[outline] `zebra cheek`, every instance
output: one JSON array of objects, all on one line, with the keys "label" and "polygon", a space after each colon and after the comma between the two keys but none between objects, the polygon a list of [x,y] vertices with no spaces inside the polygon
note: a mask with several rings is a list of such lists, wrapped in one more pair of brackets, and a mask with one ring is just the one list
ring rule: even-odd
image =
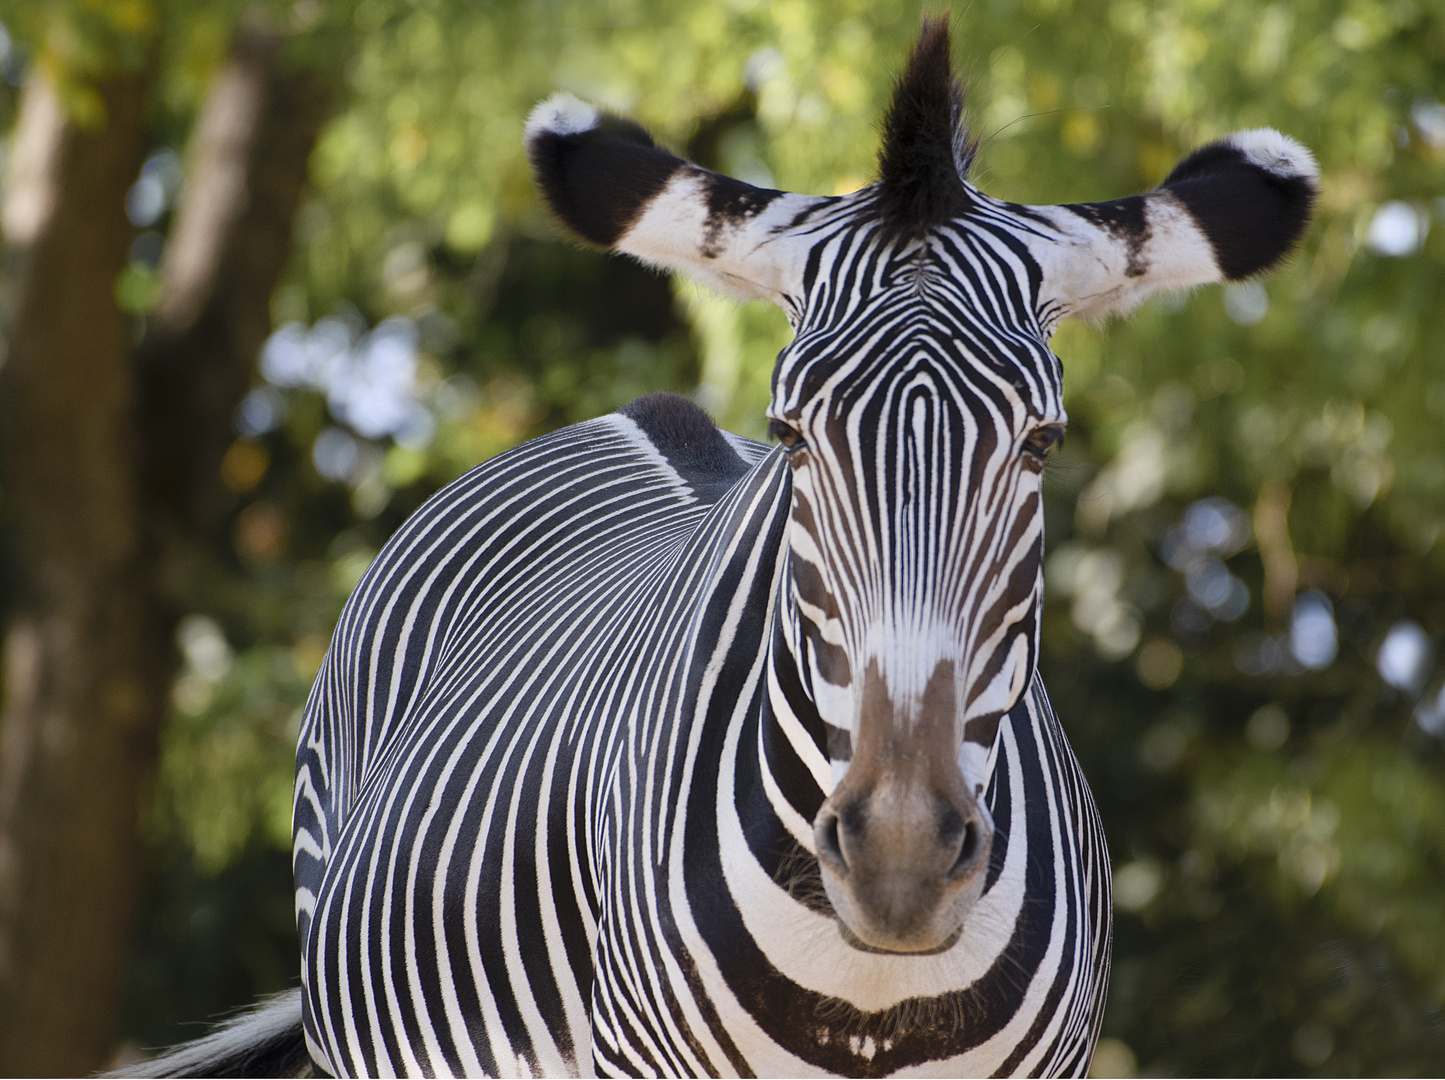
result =
[{"label": "zebra cheek", "polygon": [[998,725],[995,723],[987,741],[964,738],[957,754],[958,766],[966,784],[976,797],[981,799],[990,778],[990,768],[989,761]]},{"label": "zebra cheek", "polygon": [[971,731],[983,717],[1000,717],[1015,706],[1027,688],[1033,665],[1033,635],[1031,629],[1027,632],[1020,631],[1013,636],[1007,656],[991,677],[981,673],[979,677],[989,679],[985,685],[974,689],[964,719],[965,739],[969,738]]}]

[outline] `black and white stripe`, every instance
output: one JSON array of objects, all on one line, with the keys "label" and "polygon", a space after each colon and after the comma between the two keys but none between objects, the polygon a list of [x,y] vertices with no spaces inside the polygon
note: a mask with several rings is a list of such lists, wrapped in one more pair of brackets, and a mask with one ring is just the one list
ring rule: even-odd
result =
[{"label": "black and white stripe", "polygon": [[944,956],[872,956],[847,945],[813,895],[784,884],[811,844],[811,821],[829,785],[827,737],[785,638],[789,475],[779,452],[735,441],[678,468],[687,446],[655,443],[635,421],[616,415],[540,439],[476,469],[425,506],[379,557],[348,606],[309,707],[298,764],[296,871],[311,1054],[335,1074],[564,1074],[598,1069],[633,1074],[789,1073],[813,1069],[867,1076],[936,1060],[941,1073],[1076,1071],[1085,1064],[1107,966],[1107,873],[1093,805],[1040,686],[1009,714],[990,753],[988,805],[1000,832],[974,933]]},{"label": "black and white stripe", "polygon": [[[1255,272],[1280,258],[1304,226],[1315,175],[1307,152],[1273,132],[1244,133],[1188,158],[1164,188],[1133,200],[1073,207],[1023,207],[989,198],[965,183],[970,144],[958,133],[944,24],[928,25],[887,120],[882,182],[851,197],[818,198],[754,189],[673,159],[638,128],[566,98],[543,104],[528,125],[529,153],[554,210],[579,236],[784,308],[798,333],[779,359],[769,414],[785,447],[772,449],[721,433],[687,401],[662,395],[526,444],[476,468],[428,502],[387,545],[351,597],[311,697],[298,750],[294,846],[307,1049],[334,1074],[925,1075],[1084,1074],[1097,1037],[1109,967],[1108,857],[1090,793],[1036,674],[1042,547],[1040,471],[1064,424],[1059,363],[1046,344],[1057,319],[1125,309],[1153,291]],[[864,826],[909,830],[884,804],[908,788],[899,763],[942,780],[918,796],[955,866],[912,922],[863,894]]]}]

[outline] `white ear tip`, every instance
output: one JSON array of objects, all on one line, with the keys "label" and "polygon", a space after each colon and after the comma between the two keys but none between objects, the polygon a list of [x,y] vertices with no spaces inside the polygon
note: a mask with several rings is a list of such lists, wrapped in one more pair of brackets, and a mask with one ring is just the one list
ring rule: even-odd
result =
[{"label": "white ear tip", "polygon": [[1314,182],[1319,180],[1320,170],[1309,150],[1297,141],[1271,128],[1260,128],[1236,132],[1226,138],[1226,142],[1236,148],[1253,164],[1284,179],[1304,179]]},{"label": "white ear tip", "polygon": [[525,127],[525,136],[528,142],[543,134],[570,135],[589,131],[598,125],[598,113],[596,108],[567,92],[559,92],[535,106],[528,117]]}]

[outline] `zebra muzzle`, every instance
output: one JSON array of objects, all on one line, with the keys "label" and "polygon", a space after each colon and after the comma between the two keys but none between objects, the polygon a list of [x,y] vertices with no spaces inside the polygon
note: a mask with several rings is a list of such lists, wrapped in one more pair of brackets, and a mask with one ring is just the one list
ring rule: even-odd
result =
[{"label": "zebra muzzle", "polygon": [[935,785],[911,783],[897,776],[886,776],[873,783],[850,784],[851,772],[815,818],[815,841],[825,889],[849,943],[887,952],[922,953],[941,951],[957,939],[966,916],[981,892],[992,843],[992,828],[987,815],[961,780],[940,791]]},{"label": "zebra muzzle", "polygon": [[940,660],[921,694],[894,699],[876,662],[865,666],[860,687],[856,745],[846,773],[814,819],[815,847],[825,890],[849,943],[894,953],[938,952],[956,940],[966,917],[982,891],[993,839],[992,821],[962,772],[958,750],[959,727],[954,664]]}]

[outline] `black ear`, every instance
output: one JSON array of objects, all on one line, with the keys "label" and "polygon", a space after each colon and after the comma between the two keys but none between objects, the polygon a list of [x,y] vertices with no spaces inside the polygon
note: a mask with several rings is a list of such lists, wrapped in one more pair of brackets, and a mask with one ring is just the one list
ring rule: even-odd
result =
[{"label": "black ear", "polygon": [[601,246],[612,247],[685,162],[656,146],[649,134],[636,122],[605,114],[571,96],[560,94],[539,105],[527,122],[526,147],[536,180],[550,208],[567,228],[583,239]]},{"label": "black ear", "polygon": [[1259,129],[1235,133],[1184,158],[1160,187],[1143,195],[1106,203],[1021,208],[1029,221],[1053,226],[1025,239],[1045,273],[1039,300],[1050,324],[1066,314],[1095,319],[1129,311],[1153,294],[1252,276],[1278,263],[1299,240],[1308,224],[1318,185],[1318,169],[1307,148],[1275,130]]},{"label": "black ear", "polygon": [[805,223],[818,208],[835,201],[760,188],[694,166],[657,147],[647,132],[634,122],[607,115],[569,95],[560,93],[535,107],[526,125],[526,144],[535,179],[549,207],[566,228],[584,240],[639,259],[652,266],[683,272],[705,285],[738,298],[766,298],[796,316],[803,272],[813,241]]},{"label": "black ear", "polygon": [[1174,195],[1187,209],[1211,245],[1222,277],[1232,282],[1272,268],[1296,245],[1310,222],[1318,186],[1319,170],[1310,154],[1301,145],[1269,128],[1239,132],[1195,151],[1182,160],[1160,186]]}]

